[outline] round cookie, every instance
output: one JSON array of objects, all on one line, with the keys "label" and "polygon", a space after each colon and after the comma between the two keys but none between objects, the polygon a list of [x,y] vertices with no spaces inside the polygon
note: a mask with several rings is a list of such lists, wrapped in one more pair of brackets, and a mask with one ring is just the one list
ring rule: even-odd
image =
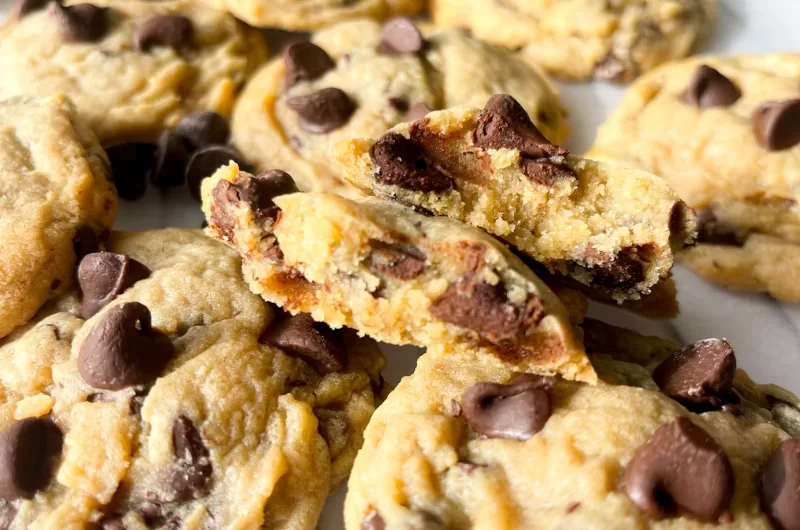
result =
[{"label": "round cookie", "polygon": [[[800,412],[797,398],[776,387],[753,384],[741,370],[736,375],[732,349],[720,339],[701,341],[681,350],[685,364],[674,364],[676,344],[587,320],[584,324],[587,345],[601,380],[596,386],[519,374],[490,364],[466,350],[461,357],[431,351],[419,360],[415,374],[403,380],[373,416],[349,481],[345,512],[347,530],[397,530],[409,528],[470,528],[476,530],[562,529],[566,528],[684,530],[707,528],[754,529],[793,528],[800,499],[796,492],[800,459],[796,453]],[[683,405],[666,394],[683,400],[686,393],[709,401]]]},{"label": "round cookie", "polygon": [[100,1],[75,7],[62,7],[57,2],[33,2],[29,0],[21,3],[17,14],[0,29],[0,69],[4,74],[0,99],[21,94],[43,96],[61,93],[69,97],[105,145],[121,140],[154,139],[162,129],[173,127],[184,115],[197,110],[212,110],[229,115],[239,87],[248,75],[266,56],[266,43],[261,35],[228,15],[187,0],[152,2],[134,0]]},{"label": "round cookie", "polygon": [[431,0],[431,13],[437,25],[469,28],[477,38],[512,48],[524,47],[524,52],[554,75],[571,80],[599,79],[626,82],[663,62],[688,55],[709,36],[716,17],[717,1],[711,0]]},{"label": "round cookie", "polygon": [[92,251],[99,237],[110,228],[116,216],[117,194],[111,182],[108,160],[96,138],[83,121],[77,118],[73,107],[61,96],[49,98],[17,98],[0,102],[0,254],[0,338],[32,317],[47,300],[65,291],[73,283],[75,262],[87,251]]},{"label": "round cookie", "polygon": [[429,110],[461,105],[483,106],[492,94],[505,91],[517,98],[546,137],[555,142],[563,141],[568,133],[556,91],[539,68],[510,52],[482,43],[458,30],[423,29],[424,39],[413,24],[404,19],[395,19],[382,28],[377,22],[366,20],[344,23],[318,33],[312,38],[316,46],[296,44],[256,74],[246,87],[236,105],[232,126],[233,142],[242,154],[261,169],[281,169],[291,173],[303,191],[333,191],[354,194],[340,179],[336,161],[330,154],[332,146],[341,141],[355,137],[376,136],[400,122],[415,119]]},{"label": "round cookie", "polygon": [[383,359],[373,341],[313,324],[308,317],[281,315],[249,291],[241,276],[241,262],[233,252],[196,231],[169,229],[152,232],[112,234],[107,252],[87,255],[78,269],[82,298],[73,290],[44,308],[35,321],[11,335],[0,349],[6,368],[0,377],[0,520],[8,530],[97,527],[106,530],[160,528],[256,528],[279,520],[284,528],[313,529],[329,491],[346,477],[375,404],[374,388],[379,392]]}]

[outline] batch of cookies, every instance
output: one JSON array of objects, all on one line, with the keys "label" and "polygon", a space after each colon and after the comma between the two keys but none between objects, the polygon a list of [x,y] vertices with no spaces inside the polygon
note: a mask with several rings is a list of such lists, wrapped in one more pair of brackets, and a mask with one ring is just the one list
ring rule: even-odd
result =
[{"label": "batch of cookies", "polygon": [[[57,0],[19,0],[0,32],[0,530],[336,530],[319,519],[327,497],[347,481],[343,528],[349,530],[800,529],[800,399],[778,386],[755,383],[737,365],[733,346],[720,337],[683,345],[588,318],[589,299],[653,319],[671,319],[679,313],[671,268],[678,261],[711,282],[798,302],[800,251],[800,53],[688,58],[710,36],[718,7],[716,0],[98,0],[91,4]],[[580,82],[595,79],[630,84],[584,159],[561,147],[571,131],[550,76]],[[207,228],[113,231],[120,197],[130,211],[150,187],[165,192],[183,188],[201,203]],[[392,389],[381,374],[387,364],[377,342],[425,348],[414,372]]]}]

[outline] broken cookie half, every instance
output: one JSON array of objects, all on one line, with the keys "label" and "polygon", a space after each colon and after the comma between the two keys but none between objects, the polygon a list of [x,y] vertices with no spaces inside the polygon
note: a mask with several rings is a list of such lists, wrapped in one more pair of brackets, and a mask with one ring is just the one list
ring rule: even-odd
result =
[{"label": "broken cookie half", "polygon": [[673,263],[673,253],[694,241],[696,233],[695,214],[664,181],[648,173],[604,164],[570,155],[566,149],[550,143],[538,130],[517,100],[507,95],[495,95],[482,109],[462,108],[433,112],[418,121],[399,125],[376,139],[355,139],[338,144],[335,149],[348,181],[374,196],[392,199],[435,214],[450,217],[483,229],[509,243],[523,255],[618,302],[638,299],[667,275]]}]

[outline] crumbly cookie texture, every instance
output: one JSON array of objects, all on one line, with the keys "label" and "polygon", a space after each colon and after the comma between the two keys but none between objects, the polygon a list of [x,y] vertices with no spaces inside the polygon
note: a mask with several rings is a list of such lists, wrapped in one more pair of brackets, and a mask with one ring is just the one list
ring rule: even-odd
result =
[{"label": "crumbly cookie texture", "polygon": [[425,4],[424,0],[315,0],[299,2],[295,0],[203,0],[204,3],[216,9],[227,10],[235,16],[253,26],[260,27],[271,27],[299,31],[315,30],[338,23],[363,17],[382,19],[397,15],[414,15],[420,12]]},{"label": "crumbly cookie texture", "polygon": [[33,316],[42,304],[69,288],[73,281],[76,259],[98,234],[108,230],[116,217],[117,196],[109,175],[108,161],[95,136],[83,122],[76,117],[72,106],[61,96],[49,98],[17,98],[0,102],[0,249],[0,337],[4,336]]},{"label": "crumbly cookie texture", "polygon": [[400,18],[383,25],[370,20],[347,22],[319,32],[312,37],[313,44],[299,43],[286,48],[283,54],[261,69],[246,86],[236,105],[232,125],[232,139],[237,148],[261,170],[279,168],[291,173],[302,191],[334,192],[352,195],[356,192],[341,180],[336,160],[329,154],[334,144],[353,137],[378,135],[398,123],[415,119],[430,110],[462,105],[481,106],[496,92],[513,94],[531,115],[544,135],[554,142],[563,141],[568,134],[564,111],[559,102],[556,90],[539,67],[508,51],[484,44],[456,29],[417,28],[410,20]]},{"label": "crumbly cookie texture", "polygon": [[304,316],[291,318],[267,305],[241,280],[241,261],[233,251],[193,230],[170,229],[153,232],[112,234],[106,252],[89,254],[78,268],[80,291],[71,291],[44,307],[35,321],[13,333],[0,348],[5,368],[0,380],[0,520],[8,530],[49,530],[57,528],[143,529],[263,528],[280,521],[280,528],[313,529],[329,490],[346,477],[375,404],[373,385],[378,386],[384,361],[373,340],[358,338],[353,331],[334,332]]},{"label": "crumbly cookie texture", "polygon": [[447,218],[422,216],[400,205],[375,199],[354,201],[332,194],[298,193],[288,173],[271,170],[256,176],[241,172],[232,163],[203,182],[203,207],[209,226],[209,235],[233,245],[244,259],[244,274],[255,293],[293,313],[303,311],[333,327],[349,326],[373,338],[395,344],[411,344],[428,347],[442,343],[446,352],[460,345],[474,346],[497,362],[521,366],[546,374],[560,373],[569,378],[592,382],[595,378],[579,339],[572,335],[566,309],[545,284],[504,246],[482,232]]},{"label": "crumbly cookie texture", "polygon": [[[764,290],[781,299],[798,301],[800,294],[786,279],[800,267],[791,246],[800,244],[800,217],[797,206],[800,196],[800,102],[797,89],[800,78],[800,54],[772,54],[756,56],[697,58],[668,64],[645,76],[630,87],[619,106],[600,129],[595,144],[587,156],[616,162],[654,172],[665,179],[689,205],[698,211],[700,244],[684,254],[686,263],[705,277],[733,287]],[[771,259],[778,256],[789,259],[779,264]]]},{"label": "crumbly cookie texture", "polygon": [[262,36],[225,13],[210,9],[189,0],[154,2],[134,0],[98,0],[90,4],[63,8],[58,2],[25,2],[31,10],[20,10],[0,30],[0,69],[4,73],[0,96],[65,94],[74,102],[81,117],[87,120],[105,146],[118,140],[153,140],[161,130],[175,126],[182,116],[197,110],[211,110],[230,115],[239,86],[266,56],[266,45]]},{"label": "crumbly cookie texture", "polygon": [[514,98],[507,95],[493,95],[484,109],[460,108],[434,112],[417,121],[399,125],[378,138],[350,140],[336,146],[336,152],[347,180],[366,192],[475,225],[504,240],[521,253],[547,267],[618,300],[637,299],[668,274],[673,262],[673,253],[695,240],[695,215],[664,181],[651,174],[570,156],[567,150],[547,141]]},{"label": "crumbly cookie texture", "polygon": [[571,80],[599,79],[626,82],[666,61],[689,55],[709,36],[716,18],[717,0],[562,0],[535,1],[527,0],[431,0],[431,13],[437,25],[469,28],[477,38],[515,49],[523,46],[523,52],[553,74]]},{"label": "crumbly cookie texture", "polygon": [[[413,376],[405,378],[373,416],[349,481],[345,513],[347,530],[397,530],[411,528],[464,528],[494,530],[586,528],[603,529],[635,528],[684,530],[716,527],[742,529],[794,528],[800,500],[797,493],[800,456],[798,399],[781,388],[753,383],[743,371],[736,371],[734,353],[726,341],[712,338],[681,348],[677,344],[588,320],[583,323],[588,349],[601,381],[595,386],[526,374],[486,362],[469,350],[442,355],[434,348],[419,360]],[[701,405],[685,399],[709,399]]]}]

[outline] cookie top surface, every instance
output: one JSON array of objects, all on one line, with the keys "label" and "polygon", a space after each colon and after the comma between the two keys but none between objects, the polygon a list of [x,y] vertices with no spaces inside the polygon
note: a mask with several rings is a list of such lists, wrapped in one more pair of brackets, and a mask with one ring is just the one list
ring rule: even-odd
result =
[{"label": "cookie top surface", "polygon": [[[313,529],[328,492],[346,477],[375,402],[372,385],[379,386],[383,360],[375,343],[346,331],[337,333],[279,313],[250,292],[241,278],[241,263],[236,254],[197,231],[168,229],[154,232],[112,234],[105,253],[89,254],[78,270],[82,295],[73,290],[45,307],[33,322],[13,333],[0,348],[8,368],[0,379],[0,467],[0,512],[6,528],[40,530],[100,523],[100,528],[203,528],[208,526],[258,528],[266,521],[281,520],[297,529]],[[33,444],[26,457],[12,447],[30,431],[46,433],[47,444]]]},{"label": "cookie top surface", "polygon": [[104,145],[121,140],[153,140],[162,129],[174,126],[183,115],[195,110],[214,110],[229,115],[239,86],[247,76],[266,56],[266,45],[261,35],[226,14],[186,1],[151,2],[127,1],[98,1],[92,6],[65,8],[52,1],[41,9],[10,19],[0,30],[0,64],[5,80],[0,90],[0,96],[64,94],[70,98]]},{"label": "cookie top surface", "polygon": [[578,80],[593,78],[626,82],[665,61],[687,56],[710,35],[716,16],[717,0],[622,0],[611,2],[598,0],[472,0],[466,3],[461,0],[433,0],[431,10],[434,21],[439,25],[469,28],[477,38],[512,48],[524,47],[524,52],[550,72],[562,78]]},{"label": "cookie top surface", "polygon": [[99,234],[109,229],[116,215],[117,195],[110,177],[108,161],[95,136],[83,122],[76,117],[73,107],[62,97],[46,98],[15,98],[0,103],[0,213],[0,338],[31,318],[45,301],[67,289],[73,281],[75,265],[82,233],[85,247],[91,234]]},{"label": "cookie top surface", "polygon": [[287,49],[282,56],[267,65],[249,82],[235,108],[232,127],[233,141],[246,157],[263,169],[281,168],[291,173],[302,190],[348,192],[339,177],[336,161],[329,154],[331,146],[350,137],[379,134],[398,123],[424,114],[428,110],[461,105],[482,106],[493,93],[504,92],[516,96],[546,136],[555,142],[564,140],[568,132],[555,89],[538,67],[510,52],[482,43],[458,30],[422,27],[422,32],[406,19],[394,19],[383,26],[369,19],[345,23],[316,33],[312,40],[317,46],[297,44]]},{"label": "cookie top surface", "polygon": [[[350,479],[345,515],[347,529],[428,527],[489,529],[632,528],[685,530],[716,527],[748,529],[774,528],[769,520],[787,522],[799,499],[789,491],[797,485],[799,459],[773,457],[779,449],[791,456],[796,449],[800,414],[797,398],[771,385],[756,385],[740,370],[730,385],[739,396],[736,412],[717,410],[694,414],[659,390],[659,384],[674,393],[654,369],[680,346],[587,320],[586,342],[601,381],[596,386],[560,381],[544,381],[483,363],[470,354],[443,356],[432,350],[419,360],[415,374],[403,380],[374,415]],[[712,339],[701,342],[712,352],[730,360],[726,342]],[[785,496],[781,503],[773,502],[778,493]],[[725,377],[734,376],[728,363]],[[762,510],[760,490],[766,492]]]}]

